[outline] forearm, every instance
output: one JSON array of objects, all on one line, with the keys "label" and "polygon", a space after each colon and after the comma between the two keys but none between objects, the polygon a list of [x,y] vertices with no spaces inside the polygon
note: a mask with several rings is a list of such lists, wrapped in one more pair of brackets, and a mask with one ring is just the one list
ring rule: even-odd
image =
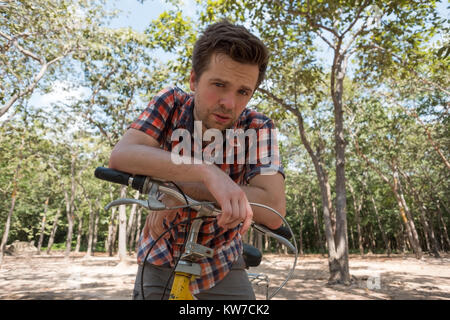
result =
[{"label": "forearm", "polygon": [[[253,202],[263,204],[276,210],[283,216],[285,216],[286,207],[285,206],[285,197],[276,197],[268,190],[259,187],[247,185],[246,186],[240,185],[241,188],[245,193],[249,202]],[[193,199],[205,201],[217,201],[207,189],[203,183],[199,182],[180,182],[177,183],[184,192]],[[275,229],[281,226],[281,219],[273,212],[267,209],[255,206],[252,206],[253,216],[253,220],[257,223],[265,225],[270,228]]]},{"label": "forearm", "polygon": [[207,175],[208,165],[204,164],[191,164],[187,163],[175,164],[172,160],[170,152],[154,147],[135,144],[128,145],[124,144],[118,144],[111,153],[109,167],[118,170],[134,174],[138,174],[150,176],[170,181],[199,182]]}]

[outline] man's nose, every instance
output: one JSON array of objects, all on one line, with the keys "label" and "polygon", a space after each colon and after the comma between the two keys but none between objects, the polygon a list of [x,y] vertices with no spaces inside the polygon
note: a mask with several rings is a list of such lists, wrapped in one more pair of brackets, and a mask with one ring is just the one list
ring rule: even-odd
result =
[{"label": "man's nose", "polygon": [[228,94],[223,95],[219,101],[219,103],[227,112],[231,112],[235,108],[236,104],[236,100],[235,96],[231,93],[226,93]]}]

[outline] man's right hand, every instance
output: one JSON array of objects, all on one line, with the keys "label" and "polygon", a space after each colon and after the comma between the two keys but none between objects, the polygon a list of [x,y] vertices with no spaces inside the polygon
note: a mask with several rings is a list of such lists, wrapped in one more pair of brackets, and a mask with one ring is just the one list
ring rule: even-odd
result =
[{"label": "man's right hand", "polygon": [[253,218],[253,213],[245,192],[223,171],[214,165],[208,167],[208,172],[203,178],[203,182],[209,191],[219,204],[221,208],[222,212],[218,217],[218,225],[226,230],[231,229],[242,223],[241,234],[244,234],[250,226]]}]

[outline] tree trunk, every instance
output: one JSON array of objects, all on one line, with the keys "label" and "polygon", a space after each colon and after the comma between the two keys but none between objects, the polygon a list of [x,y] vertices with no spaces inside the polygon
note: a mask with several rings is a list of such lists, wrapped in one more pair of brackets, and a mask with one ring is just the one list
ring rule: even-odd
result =
[{"label": "tree trunk", "polygon": [[[116,223],[116,213],[117,207],[115,206],[111,208],[111,217],[108,228],[108,233],[107,240],[105,245],[105,249],[109,256],[113,256],[114,249],[115,243]],[[112,188],[110,188],[110,199],[113,200],[114,198],[112,191]]]},{"label": "tree trunk", "polygon": [[266,235],[264,237],[264,252],[269,252],[270,248],[270,237]]},{"label": "tree trunk", "polygon": [[299,254],[302,255],[304,254],[303,249],[303,216],[300,212],[299,217],[299,225],[300,229],[299,236]]},{"label": "tree trunk", "polygon": [[419,208],[421,224],[422,224],[424,230],[424,234],[427,241],[427,247],[428,245],[430,251],[436,258],[440,258],[439,252],[440,248],[435,235],[434,229],[432,225],[428,223],[428,219],[425,205],[421,201],[417,193],[413,189],[413,194]]},{"label": "tree trunk", "polygon": [[349,229],[349,233],[350,237],[349,242],[349,249],[357,248],[356,247],[354,237],[353,233],[354,233],[353,229],[351,224],[350,223]]},{"label": "tree trunk", "polygon": [[307,151],[312,160],[319,183],[323,208],[323,212],[326,242],[329,254],[330,279],[329,282],[334,283],[338,282],[348,284],[350,283],[350,276],[348,266],[348,247],[347,232],[346,209],[345,178],[345,164],[344,160],[345,150],[345,144],[343,137],[342,116],[342,111],[337,110],[337,120],[335,133],[336,141],[336,160],[337,178],[336,182],[337,204],[339,211],[335,217],[332,204],[331,191],[327,173],[324,169],[321,159],[321,153],[323,149],[323,144],[319,142],[318,150],[316,155],[313,150],[305,132],[303,117],[301,113],[297,108],[290,105],[281,100],[265,89],[259,88],[258,90],[262,92],[291,112],[296,116],[299,127],[299,131],[302,143]]},{"label": "tree trunk", "polygon": [[51,250],[51,248],[54,242],[54,240],[56,233],[61,210],[62,209],[58,208],[57,211],[56,215],[54,219],[52,230],[50,235],[47,247],[46,253],[49,254]]},{"label": "tree trunk", "polygon": [[94,227],[94,231],[92,249],[92,253],[96,252],[96,247],[98,239],[98,227],[100,215],[99,214],[99,200],[97,197],[96,201],[95,214]]},{"label": "tree trunk", "polygon": [[380,177],[389,185],[393,193],[398,205],[402,222],[404,223],[409,242],[417,258],[420,259],[422,255],[422,252],[412,217],[403,195],[401,184],[398,178],[398,171],[395,164],[389,164],[393,174],[393,182],[390,181],[377,167],[372,164],[369,160],[361,151],[356,137],[354,137],[355,148],[358,154],[364,159],[368,166],[375,170]]},{"label": "tree trunk", "polygon": [[346,187],[345,164],[345,150],[346,144],[344,136],[343,101],[344,83],[344,79],[346,71],[348,55],[341,54],[340,47],[342,39],[340,38],[336,46],[331,75],[331,95],[334,107],[335,137],[335,154],[336,180],[335,184],[336,200],[336,231],[334,237],[336,249],[331,258],[330,264],[330,283],[340,283],[350,285],[350,279],[348,253],[347,217],[346,210]]},{"label": "tree trunk", "polygon": [[44,204],[44,213],[42,219],[41,226],[40,235],[37,248],[37,254],[40,255],[41,248],[43,243],[45,229],[46,221],[46,217],[48,208],[48,204],[49,198],[47,198]]},{"label": "tree trunk", "polygon": [[[444,239],[447,245],[448,246],[446,247],[450,249],[450,241],[446,225],[445,221],[444,221],[440,205],[438,199],[437,206],[437,210],[439,218],[438,221],[440,222],[441,226],[440,231],[441,229],[441,238]],[[442,247],[444,247],[443,245]]]},{"label": "tree trunk", "polygon": [[256,235],[256,240],[257,244],[256,246],[260,252],[263,252],[263,235],[261,233],[257,232]]},{"label": "tree trunk", "polygon": [[440,257],[439,252],[439,247],[432,225],[428,225],[428,220],[426,212],[426,208],[423,202],[421,201],[418,193],[411,181],[410,177],[406,174],[404,172],[400,171],[406,182],[409,187],[410,193],[413,197],[419,209],[420,215],[420,220],[424,231],[424,235],[426,243],[428,249],[434,256],[438,258]]},{"label": "tree trunk", "polygon": [[404,230],[404,225],[402,222],[400,225],[400,231],[398,231],[397,236],[398,248],[398,252],[403,254],[406,253],[407,249],[406,248],[406,242]]},{"label": "tree trunk", "polygon": [[77,234],[77,238],[75,252],[78,253],[79,253],[81,244],[82,236],[83,220],[83,216],[80,212],[78,227]]},{"label": "tree trunk", "polygon": [[[135,240],[135,252],[137,253],[139,248],[138,248],[141,231],[141,226],[142,212],[142,208],[139,208],[138,211],[137,225],[136,229]],[[245,233],[243,241],[247,243],[248,243],[248,235],[249,233],[247,232]],[[246,237],[247,239],[245,239]]]},{"label": "tree trunk", "polygon": [[71,245],[73,234],[74,221],[72,214],[71,215],[70,205],[68,206],[66,206],[66,210],[68,222],[68,227],[66,243],[65,255],[65,259],[68,259],[71,251]]},{"label": "tree trunk", "polygon": [[[132,220],[131,228],[129,232],[129,235],[127,235],[128,239],[128,247],[129,255],[131,255],[134,247],[135,234],[136,230],[137,221],[137,215],[133,215]],[[131,219],[131,213],[130,215],[130,221]]]},{"label": "tree trunk", "polygon": [[1,266],[3,259],[5,249],[8,239],[9,232],[11,221],[12,213],[13,213],[16,201],[16,186],[13,192],[11,202],[10,210],[9,210],[7,218],[5,225],[5,229],[3,234],[2,241],[0,245],[0,266]]},{"label": "tree trunk", "polygon": [[117,250],[117,241],[118,229],[119,219],[118,214],[118,210],[116,210],[115,220],[113,225],[112,228],[112,235],[110,247],[110,255],[112,256],[114,252],[118,251]]},{"label": "tree trunk", "polygon": [[383,224],[380,217],[376,203],[372,193],[370,191],[368,187],[367,183],[365,179],[362,179],[361,181],[364,189],[367,194],[369,194],[370,199],[372,204],[374,208],[375,215],[377,222],[378,227],[381,233],[382,238],[387,252],[388,257],[390,256],[391,252],[390,243],[388,239],[387,235],[384,229]]},{"label": "tree trunk", "polygon": [[360,253],[360,255],[364,255],[364,251],[362,237],[361,229],[360,216],[360,212],[362,208],[362,195],[359,203],[357,203],[356,196],[353,188],[350,183],[349,185],[349,189],[353,199],[353,202],[355,214],[355,220],[357,229],[358,239],[358,245]]},{"label": "tree trunk", "polygon": [[319,219],[316,206],[314,199],[312,199],[313,220],[316,236],[315,246],[319,252],[324,253],[325,251],[323,245],[322,237],[320,227]]},{"label": "tree trunk", "polygon": [[19,179],[19,176],[23,158],[23,148],[25,143],[25,139],[26,138],[22,137],[21,144],[19,148],[18,155],[19,160],[17,165],[15,171],[12,184],[13,186],[13,190],[11,196],[11,204],[10,208],[5,225],[5,228],[0,246],[0,266],[1,266],[3,259],[5,248],[7,244],[12,216],[14,209],[17,197],[18,190],[17,183]]},{"label": "tree trunk", "polygon": [[87,250],[85,256],[85,257],[89,257],[93,255],[92,254],[93,250],[92,250],[94,234],[94,215],[92,201],[91,203],[90,199],[86,199],[88,203],[89,207],[89,216],[88,235],[88,239]]},{"label": "tree trunk", "polygon": [[71,244],[73,235],[74,219],[74,204],[76,188],[75,177],[75,164],[77,156],[76,154],[72,154],[71,169],[71,190],[70,201],[66,190],[64,190],[64,194],[66,202],[66,211],[68,223],[68,228],[66,244],[65,255],[65,259],[68,259],[70,254],[71,248]]},{"label": "tree trunk", "polygon": [[248,241],[245,243],[249,243],[247,244],[254,246],[254,230],[253,228],[249,228],[248,235]]},{"label": "tree trunk", "polygon": [[416,243],[416,240],[411,229],[411,226],[408,220],[409,220],[408,216],[406,214],[405,208],[404,208],[399,195],[395,194],[397,202],[400,212],[401,221],[402,221],[405,228],[404,231],[406,234],[410,245],[417,258],[421,258],[421,253],[418,252],[418,246],[420,247],[418,243],[418,238]]},{"label": "tree trunk", "polygon": [[368,224],[367,227],[368,230],[367,235],[369,246],[368,245],[370,253],[372,253],[372,254],[376,252],[376,238],[372,227],[371,224]]},{"label": "tree trunk", "polygon": [[422,251],[419,240],[416,228],[413,220],[412,215],[406,202],[404,198],[401,182],[398,176],[398,171],[394,166],[394,185],[397,184],[397,194],[396,196],[399,203],[400,211],[406,226],[407,233],[411,247],[417,259],[420,259],[422,256]]},{"label": "tree trunk", "polygon": [[377,221],[377,223],[381,233],[383,241],[384,241],[387,252],[387,255],[390,256],[391,252],[391,250],[389,242],[385,231],[381,222],[380,216],[374,199],[372,195],[370,195],[371,201],[374,208],[375,214]]},{"label": "tree trunk", "polygon": [[[126,230],[126,238],[129,245],[130,246],[128,246],[131,253],[132,243],[134,239],[134,233],[135,219],[135,215],[137,207],[137,205],[133,204],[131,208],[131,210]],[[139,191],[136,191],[135,197],[133,198],[138,199],[140,194]]]}]

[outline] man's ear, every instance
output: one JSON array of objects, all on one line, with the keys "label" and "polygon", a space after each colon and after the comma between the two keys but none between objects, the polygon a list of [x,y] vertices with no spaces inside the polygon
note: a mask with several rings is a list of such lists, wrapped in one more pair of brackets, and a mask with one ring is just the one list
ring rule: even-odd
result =
[{"label": "man's ear", "polygon": [[197,82],[197,78],[195,73],[193,69],[192,69],[190,73],[190,87],[191,91],[195,92]]}]

